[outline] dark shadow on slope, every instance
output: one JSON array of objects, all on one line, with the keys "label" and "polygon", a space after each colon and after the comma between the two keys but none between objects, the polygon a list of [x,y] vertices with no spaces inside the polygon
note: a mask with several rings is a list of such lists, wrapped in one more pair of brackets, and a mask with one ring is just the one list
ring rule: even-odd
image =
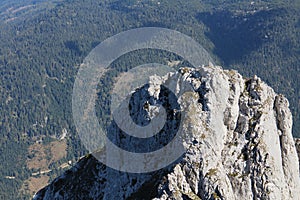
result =
[{"label": "dark shadow on slope", "polygon": [[136,90],[132,95],[129,102],[130,116],[135,124],[142,127],[149,125],[151,121],[150,117],[147,112],[143,107],[148,107],[151,105],[161,105],[165,110],[167,114],[167,118],[165,123],[162,129],[157,133],[153,136],[148,138],[140,138],[134,137],[121,130],[118,126],[115,121],[113,121],[107,131],[109,134],[107,136],[114,144],[125,150],[130,152],[141,153],[153,152],[154,151],[164,147],[166,145],[173,140],[179,130],[180,125],[181,121],[181,109],[177,99],[176,95],[167,88],[161,84],[161,90],[159,95],[159,99],[156,99],[148,93],[149,84],[145,84],[142,88]]},{"label": "dark shadow on slope", "polygon": [[254,13],[246,13],[237,15],[229,11],[217,11],[213,13],[207,12],[197,14],[196,18],[204,23],[210,30],[209,32],[206,32],[206,36],[213,42],[215,46],[214,53],[224,61],[225,65],[228,65],[234,61],[238,61],[242,59],[246,55],[258,49],[263,43],[267,41],[268,34],[268,30],[272,29],[274,25],[273,19],[277,16],[284,14],[284,9],[276,9],[272,10],[266,10],[258,11]]},{"label": "dark shadow on slope", "polygon": [[[114,187],[118,190],[133,190],[131,196],[125,199],[146,199],[144,200],[152,199],[158,195],[158,186],[163,182],[164,178],[175,166],[177,164],[182,161],[183,156],[175,162],[164,168],[157,171],[143,174],[121,172],[108,167],[99,162],[95,157],[90,154],[79,160],[77,164],[70,169],[64,172],[62,176],[58,177],[49,185],[37,192],[35,200],[41,200],[47,197],[53,199],[63,198],[64,199],[103,199],[104,195],[105,187],[111,187],[107,182],[110,177],[127,177],[130,182],[123,186],[121,182],[116,181]],[[134,189],[135,184],[142,182],[141,187]],[[97,191],[92,191],[96,189],[95,186],[99,187]]]}]

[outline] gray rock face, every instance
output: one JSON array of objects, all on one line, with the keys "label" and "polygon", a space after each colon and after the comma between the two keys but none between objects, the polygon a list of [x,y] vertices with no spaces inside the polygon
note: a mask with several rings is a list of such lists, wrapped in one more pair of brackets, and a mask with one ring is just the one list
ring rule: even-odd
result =
[{"label": "gray rock face", "polygon": [[[183,144],[187,152],[174,163],[163,169],[151,173],[135,174],[120,172],[107,167],[100,163],[92,156],[81,159],[77,165],[36,194],[34,200],[45,199],[154,199],[243,199],[300,199],[300,186],[298,158],[293,138],[291,133],[292,119],[287,99],[276,93],[256,76],[251,79],[245,79],[235,71],[224,70],[218,67],[203,67],[195,69],[187,68],[180,69],[177,73],[162,77],[158,80],[174,86],[176,93],[180,94],[184,87],[191,87],[190,91],[182,94],[178,100],[184,115],[183,128],[186,137]],[[154,81],[150,82],[148,87],[143,89],[154,97],[158,96],[160,89]],[[146,111],[150,120],[154,110],[149,105]],[[142,148],[153,149],[153,142],[144,144]],[[129,146],[133,144],[125,138]],[[117,136],[114,141],[122,140]],[[166,140],[161,143],[169,142]]]}]

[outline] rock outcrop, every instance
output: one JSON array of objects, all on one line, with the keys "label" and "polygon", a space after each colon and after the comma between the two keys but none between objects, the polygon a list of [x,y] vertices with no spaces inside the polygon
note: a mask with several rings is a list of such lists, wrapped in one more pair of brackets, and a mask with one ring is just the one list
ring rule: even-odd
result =
[{"label": "rock outcrop", "polygon": [[[182,68],[177,73],[173,73],[159,79],[163,83],[167,82],[175,87],[178,95],[184,87],[190,86],[191,90],[180,96],[178,100],[184,116],[183,129],[187,136],[183,143],[186,153],[172,164],[160,170],[149,173],[139,174],[120,172],[107,167],[99,162],[92,156],[83,157],[77,164],[35,195],[34,200],[46,199],[50,200],[57,199],[191,199],[226,199],[230,200],[239,199],[300,199],[300,185],[298,157],[291,131],[292,125],[292,118],[287,99],[281,95],[277,94],[257,76],[247,80],[234,70],[224,70],[219,67],[202,67],[197,69],[187,68]],[[155,98],[155,92],[160,93],[156,83],[150,80],[149,87],[143,89]],[[152,149],[153,143],[147,143],[143,145],[148,149]],[[151,116],[151,109],[147,109],[148,115]]]}]

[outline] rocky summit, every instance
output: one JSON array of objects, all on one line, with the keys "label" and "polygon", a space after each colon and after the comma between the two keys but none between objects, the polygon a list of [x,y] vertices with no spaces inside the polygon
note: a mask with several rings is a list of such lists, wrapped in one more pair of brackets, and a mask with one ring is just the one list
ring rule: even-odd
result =
[{"label": "rocky summit", "polygon": [[[212,66],[195,68],[181,68],[175,73],[171,73],[161,77],[151,77],[148,86],[140,89],[142,93],[147,93],[149,97],[157,100],[162,92],[160,84],[175,88],[172,90],[178,97],[177,101],[180,106],[182,121],[182,130],[185,137],[183,143],[186,152],[176,161],[162,169],[147,173],[130,173],[118,171],[106,166],[90,155],[79,160],[77,164],[35,195],[34,200],[73,199],[162,199],[226,199],[230,200],[239,199],[300,199],[300,186],[298,157],[291,131],[292,127],[292,119],[288,101],[284,96],[278,94],[258,77],[244,78],[237,72],[232,70],[224,70],[220,67]],[[138,106],[136,110],[146,114],[134,116],[151,120],[152,111],[151,106],[139,106],[138,101],[143,101],[143,95],[136,95],[130,104]],[[164,140],[160,143],[147,142],[139,146],[143,151],[155,149],[155,145],[167,144],[168,129],[157,139]],[[126,136],[116,136],[112,139],[117,143],[123,140],[123,148],[132,146],[131,139]],[[175,116],[175,111],[169,111]],[[170,124],[176,124],[176,120]]]}]

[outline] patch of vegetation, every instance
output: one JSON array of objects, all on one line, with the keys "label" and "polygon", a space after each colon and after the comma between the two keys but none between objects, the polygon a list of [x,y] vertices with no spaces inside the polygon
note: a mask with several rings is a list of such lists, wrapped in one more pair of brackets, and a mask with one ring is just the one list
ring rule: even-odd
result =
[{"label": "patch of vegetation", "polygon": [[219,169],[213,168],[211,170],[210,168],[206,174],[206,176],[212,176],[216,175],[216,174],[218,170]]}]

